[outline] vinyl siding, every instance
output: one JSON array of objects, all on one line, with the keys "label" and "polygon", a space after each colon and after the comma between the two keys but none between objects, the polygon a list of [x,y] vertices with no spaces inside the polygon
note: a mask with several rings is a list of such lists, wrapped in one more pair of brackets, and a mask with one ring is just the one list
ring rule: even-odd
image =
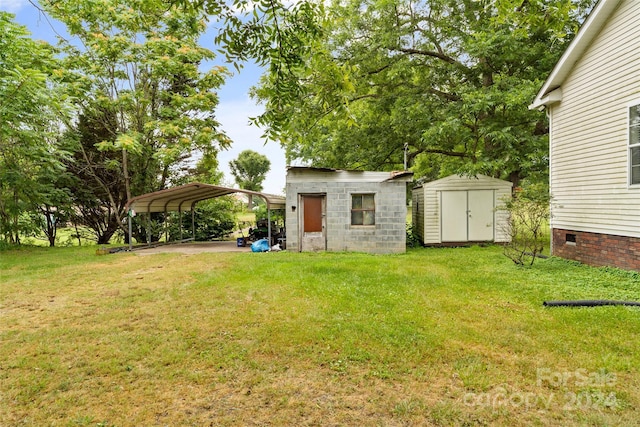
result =
[{"label": "vinyl siding", "polygon": [[640,52],[637,48],[637,41],[640,37],[640,1],[628,0],[621,3],[574,67],[562,86],[563,100],[550,108],[551,124],[550,150],[551,154],[550,171],[552,228],[640,237],[640,188],[628,186],[628,136],[627,111],[630,102],[640,100]]}]

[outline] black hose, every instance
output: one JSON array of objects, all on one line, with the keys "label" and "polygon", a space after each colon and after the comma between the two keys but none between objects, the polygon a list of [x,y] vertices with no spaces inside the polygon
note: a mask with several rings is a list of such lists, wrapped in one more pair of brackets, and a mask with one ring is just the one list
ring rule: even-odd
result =
[{"label": "black hose", "polygon": [[549,307],[567,306],[572,307],[584,307],[607,306],[640,306],[640,302],[625,301],[605,300],[576,300],[572,301],[571,300],[567,301],[544,301],[542,305]]}]

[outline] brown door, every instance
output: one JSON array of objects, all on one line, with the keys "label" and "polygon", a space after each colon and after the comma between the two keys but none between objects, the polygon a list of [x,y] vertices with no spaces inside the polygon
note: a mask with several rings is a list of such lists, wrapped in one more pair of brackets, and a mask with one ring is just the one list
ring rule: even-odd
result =
[{"label": "brown door", "polygon": [[300,251],[322,251],[326,250],[325,218],[326,202],[326,195],[302,195],[300,205],[302,206],[301,217],[301,240]]}]

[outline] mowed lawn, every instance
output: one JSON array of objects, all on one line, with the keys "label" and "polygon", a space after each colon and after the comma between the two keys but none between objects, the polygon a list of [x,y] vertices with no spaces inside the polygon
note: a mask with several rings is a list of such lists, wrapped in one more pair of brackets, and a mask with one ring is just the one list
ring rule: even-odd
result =
[{"label": "mowed lawn", "polygon": [[616,270],[595,269],[555,259],[540,260],[531,268],[518,268],[495,247],[440,249],[414,249],[403,255],[265,253],[165,254],[142,256],[126,253],[98,257],[93,247],[51,249],[33,248],[0,252],[0,426],[189,426],[286,425],[307,426],[514,425],[640,425],[640,309],[628,307],[544,308],[542,301],[558,299],[601,299],[640,300],[640,275]]}]

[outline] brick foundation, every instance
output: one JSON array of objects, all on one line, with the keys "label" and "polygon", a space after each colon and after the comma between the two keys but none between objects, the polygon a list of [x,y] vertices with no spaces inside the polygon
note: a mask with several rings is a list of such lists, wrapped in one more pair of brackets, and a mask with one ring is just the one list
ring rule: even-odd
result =
[{"label": "brick foundation", "polygon": [[640,238],[629,237],[558,229],[552,229],[553,241],[553,255],[567,259],[574,260],[594,266],[610,266],[628,270],[635,270],[640,271]]}]

